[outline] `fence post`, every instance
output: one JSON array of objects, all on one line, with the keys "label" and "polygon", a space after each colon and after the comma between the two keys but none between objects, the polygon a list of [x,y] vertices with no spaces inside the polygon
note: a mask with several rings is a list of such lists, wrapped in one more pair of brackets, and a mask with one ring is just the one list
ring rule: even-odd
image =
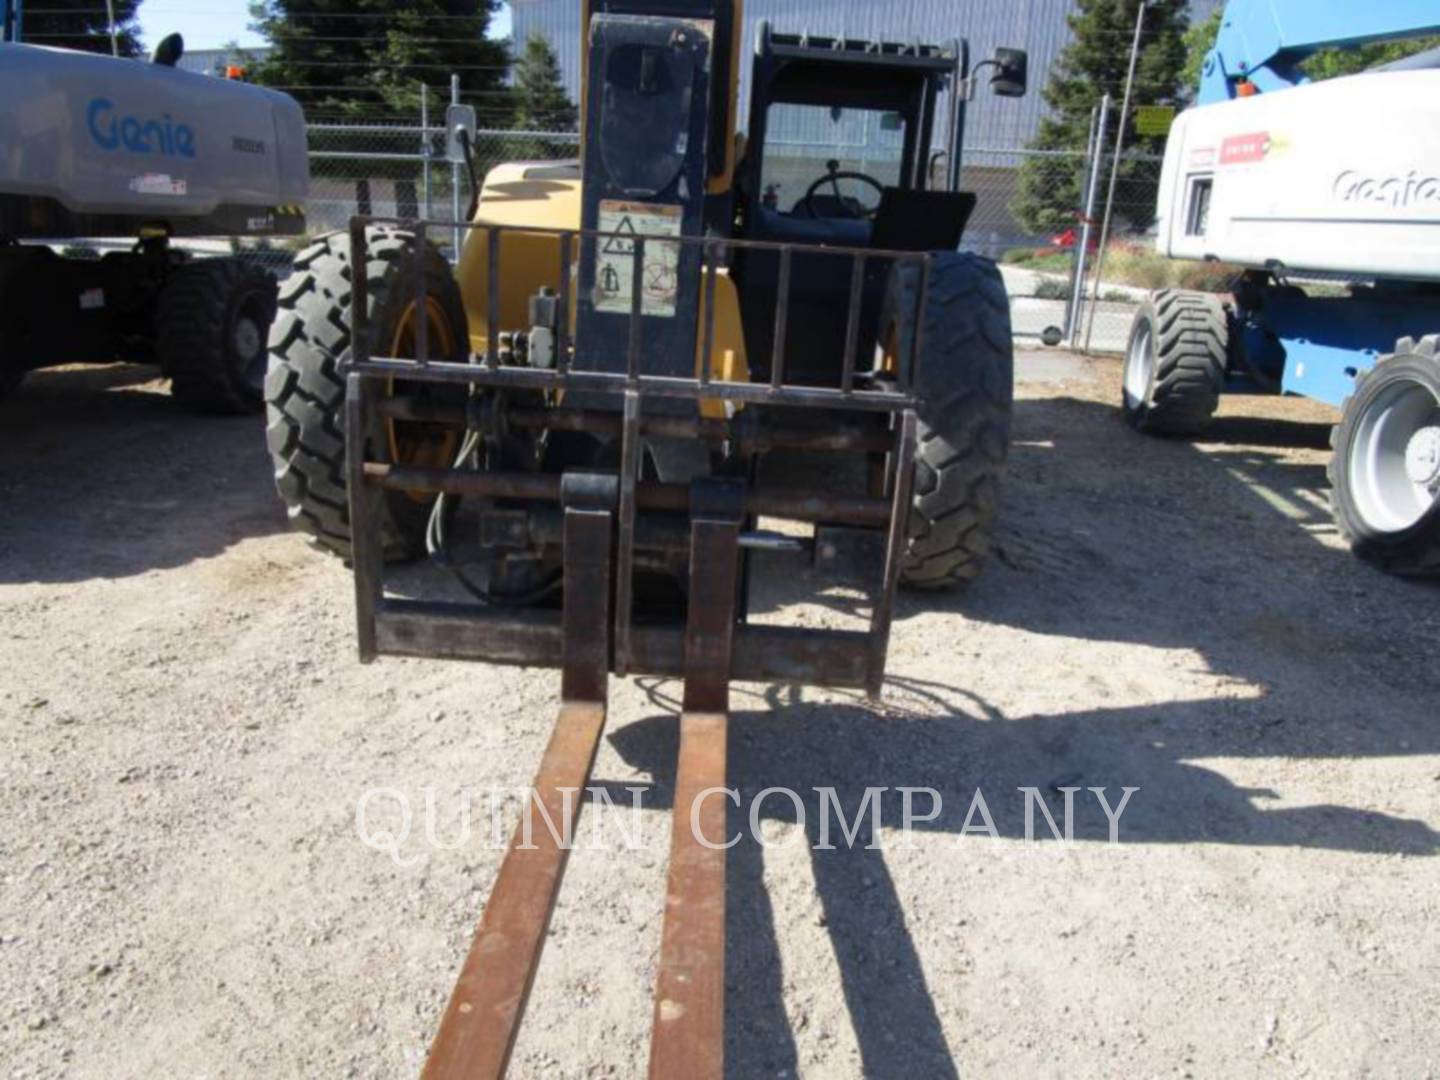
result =
[{"label": "fence post", "polygon": [[[1071,249],[1071,265],[1065,309],[1062,324],[1061,340],[1068,346],[1072,338],[1076,307],[1075,290],[1084,268],[1084,246],[1079,243],[1080,235],[1076,232],[1077,243]],[[1093,152],[1097,129],[1098,106],[1093,106],[1089,122],[1086,149],[1078,167],[1081,185],[1079,206],[1077,210],[1077,225],[1083,230],[1084,207],[1087,200],[1087,187],[1089,162]]]},{"label": "fence post", "polygon": [[1075,332],[1084,316],[1085,287],[1089,246],[1104,154],[1103,150],[1107,135],[1111,100],[1109,93],[1103,96],[1099,109],[1099,115],[1089,155],[1089,170],[1075,272],[1071,302],[1072,310],[1066,329],[1066,347],[1074,349]]},{"label": "fence post", "polygon": [[[452,220],[454,224],[452,228],[452,259],[457,265],[460,259],[462,230],[460,224],[461,206],[460,199],[461,167],[459,162],[451,161],[451,186]],[[450,104],[460,105],[460,80],[458,74],[452,74],[450,82]]]},{"label": "fence post", "polygon": [[1115,152],[1096,262],[1095,295],[1088,317],[1084,352],[1089,354],[1096,311],[1098,310],[1102,271],[1105,261],[1110,229],[1127,124],[1140,48],[1141,39],[1148,0],[1141,0],[1138,10],[1125,91],[1117,127]]},{"label": "fence post", "polygon": [[433,146],[430,135],[428,96],[428,86],[422,82],[420,90],[421,138],[423,200],[424,212],[424,219],[429,220],[433,218],[432,184],[431,175],[431,157]]},{"label": "fence post", "polygon": [[106,6],[110,44],[112,57],[119,58],[117,27],[113,0],[107,0]]}]

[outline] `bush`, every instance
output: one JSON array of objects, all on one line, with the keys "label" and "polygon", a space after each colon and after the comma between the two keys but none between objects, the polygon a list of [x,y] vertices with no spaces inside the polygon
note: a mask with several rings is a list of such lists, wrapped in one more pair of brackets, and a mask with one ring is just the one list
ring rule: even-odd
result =
[{"label": "bush", "polygon": [[1008,264],[1021,264],[1029,262],[1035,259],[1038,253],[1032,248],[1013,248],[1004,252],[999,261]]},{"label": "bush", "polygon": [[1178,264],[1149,250],[1128,243],[1111,245],[1108,252],[1104,272],[1104,283],[1109,284],[1123,284],[1152,290],[1164,288],[1172,284],[1172,277]]},{"label": "bush", "polygon": [[1108,246],[1102,285],[1125,285],[1152,290],[1175,288],[1206,292],[1229,292],[1235,277],[1242,272],[1241,268],[1227,263],[1178,260],[1162,256],[1151,247],[1130,241],[1117,241]]},{"label": "bush", "polygon": [[1177,264],[1176,284],[1182,289],[1206,292],[1229,292],[1233,287],[1234,279],[1243,272],[1242,268],[1227,263],[1215,262],[1201,263],[1181,262]]},{"label": "bush", "polygon": [[1065,300],[1069,298],[1071,293],[1070,286],[1066,281],[1048,277],[1040,279],[1037,283],[1033,295],[1036,299],[1053,300]]}]

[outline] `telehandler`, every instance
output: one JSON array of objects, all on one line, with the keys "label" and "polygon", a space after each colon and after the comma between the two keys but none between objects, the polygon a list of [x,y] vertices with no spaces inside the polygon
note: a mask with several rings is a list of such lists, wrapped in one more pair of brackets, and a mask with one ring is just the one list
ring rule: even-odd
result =
[{"label": "telehandler", "polygon": [[[1014,367],[1007,295],[995,264],[958,249],[975,197],[958,190],[964,118],[980,69],[1000,96],[1025,93],[1026,55],[1006,49],[972,69],[964,42],[925,46],[758,31],[747,137],[737,137],[740,0],[595,0],[582,6],[586,47],[580,162],[500,165],[483,178],[456,275],[426,236],[431,224],[361,220],[303,252],[280,292],[267,385],[269,440],[279,489],[297,526],[354,565],[360,654],[441,657],[562,669],[560,717],[427,1063],[431,1077],[504,1075],[564,869],[568,844],[538,820],[573,826],[604,725],[608,674],[681,676],[685,681],[670,866],[651,1052],[652,1077],[720,1077],[723,1067],[725,799],[706,795],[724,784],[729,680],[778,681],[881,690],[897,582],[930,589],[972,580],[989,549],[1009,436]],[[863,570],[869,590],[868,630],[806,629],[750,620],[750,562],[756,552],[834,572]],[[883,133],[893,150],[868,171],[838,159],[816,164],[801,195],[781,205],[796,163],[768,134],[849,122]],[[385,562],[426,553],[451,566],[478,603],[400,595],[386,588]],[[827,484],[784,486],[764,465],[772,449],[828,455]]]}]

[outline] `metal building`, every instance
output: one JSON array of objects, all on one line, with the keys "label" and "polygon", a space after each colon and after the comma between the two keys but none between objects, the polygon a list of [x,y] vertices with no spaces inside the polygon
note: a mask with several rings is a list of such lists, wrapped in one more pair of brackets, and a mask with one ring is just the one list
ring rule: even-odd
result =
[{"label": "metal building", "polygon": [[[995,100],[981,93],[967,123],[966,148],[983,151],[1016,148],[1030,142],[1046,108],[1040,93],[1051,67],[1071,37],[1066,17],[1075,9],[1074,0],[745,0],[745,40],[754,42],[759,21],[768,20],[776,30],[902,41],[918,39],[934,43],[962,37],[969,41],[973,61],[985,58],[1001,45],[1029,51],[1032,92],[1023,99]],[[580,63],[580,0],[511,0],[514,39],[518,44],[535,35],[547,39],[556,50],[572,99],[578,96]],[[1192,0],[1197,19],[1207,14],[1222,0]],[[742,125],[748,115],[748,84],[742,84]]]},{"label": "metal building", "polygon": [[201,49],[187,50],[183,53],[177,66],[182,70],[223,77],[228,67],[237,66],[243,68],[251,67],[259,63],[272,51],[269,45],[251,48],[227,47],[216,49]]}]

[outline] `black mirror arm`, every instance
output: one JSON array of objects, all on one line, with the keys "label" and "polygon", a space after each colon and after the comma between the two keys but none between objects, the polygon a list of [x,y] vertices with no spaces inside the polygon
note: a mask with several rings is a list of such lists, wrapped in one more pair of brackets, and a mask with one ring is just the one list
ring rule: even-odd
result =
[{"label": "black mirror arm", "polygon": [[462,149],[471,190],[471,197],[466,217],[466,221],[473,221],[478,210],[481,194],[481,188],[478,181],[470,135],[468,129],[461,127],[455,132]]}]

